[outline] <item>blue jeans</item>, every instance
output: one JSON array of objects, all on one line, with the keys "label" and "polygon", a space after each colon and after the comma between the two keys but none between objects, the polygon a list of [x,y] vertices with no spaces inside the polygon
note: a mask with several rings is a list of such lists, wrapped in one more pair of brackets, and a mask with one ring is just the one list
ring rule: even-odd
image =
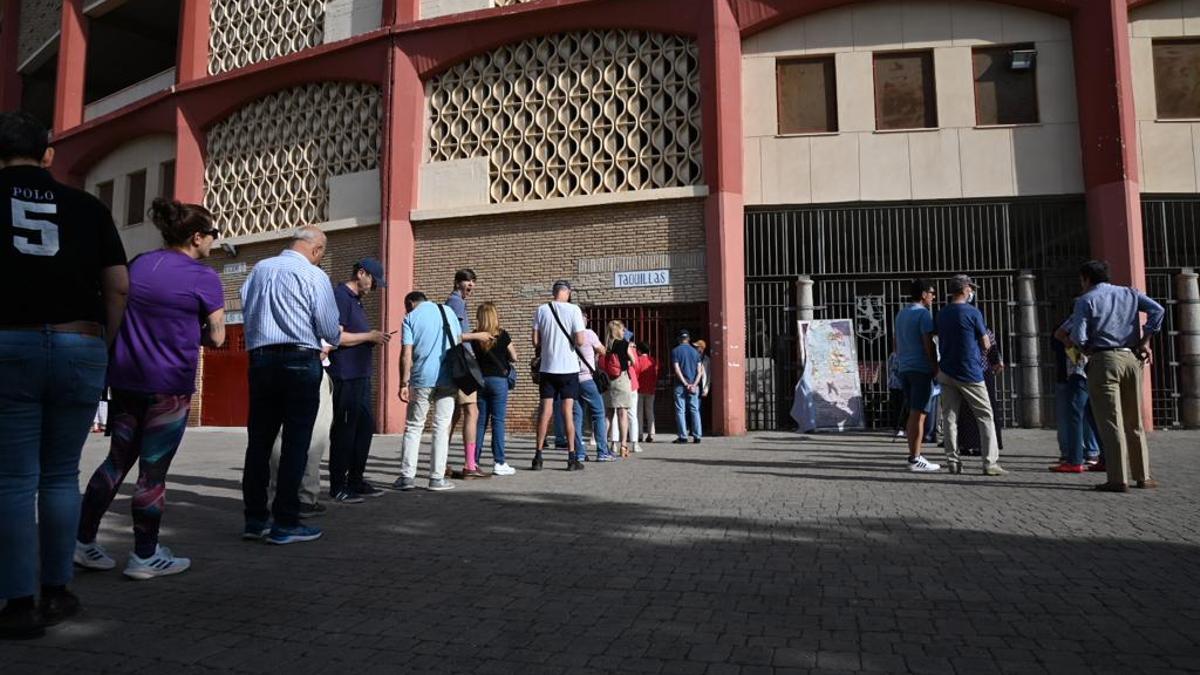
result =
[{"label": "blue jeans", "polygon": [[[293,527],[299,524],[299,489],[306,466],[308,452],[318,408],[323,372],[316,352],[282,352],[252,351],[250,355],[248,437],[243,478],[244,515],[248,522],[266,523],[274,514],[275,526]],[[276,493],[272,508],[267,508],[272,448],[282,426],[280,459],[276,479]]]},{"label": "blue jeans", "polygon": [[677,428],[677,437],[682,438],[688,437],[688,417],[691,421],[691,436],[695,438],[702,438],[699,392],[689,392],[685,386],[677,383],[674,387],[674,398]]},{"label": "blue jeans", "polygon": [[103,339],[78,334],[0,330],[0,598],[9,599],[35,595],[39,581],[44,585],[65,585],[72,579],[75,538],[80,515],[79,460],[104,385],[107,366],[107,350]]},{"label": "blue jeans", "polygon": [[507,403],[509,393],[507,377],[484,377],[484,387],[477,393],[478,417],[476,440],[476,463],[478,464],[482,451],[487,426],[490,418],[492,425],[491,449],[495,465],[505,464],[505,446]]},{"label": "blue jeans", "polygon": [[1091,412],[1086,378],[1073,374],[1067,381],[1056,385],[1056,403],[1057,433],[1061,459],[1067,463],[1078,465],[1084,462],[1085,456],[1095,458],[1101,454],[1093,417]]},{"label": "blue jeans", "polygon": [[[583,441],[583,424],[584,404],[586,404],[592,424],[593,437],[595,438],[598,458],[611,455],[607,440],[608,432],[603,396],[599,391],[592,379],[579,381],[579,394],[574,403],[574,416],[577,460],[583,461],[586,456],[586,446]],[[566,449],[567,445],[564,435],[564,427],[560,405],[555,406],[554,426],[556,439],[556,448]]]}]

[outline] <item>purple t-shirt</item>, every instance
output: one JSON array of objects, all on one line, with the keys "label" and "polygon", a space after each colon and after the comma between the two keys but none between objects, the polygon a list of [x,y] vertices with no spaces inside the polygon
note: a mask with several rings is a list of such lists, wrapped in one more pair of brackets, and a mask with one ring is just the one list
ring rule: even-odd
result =
[{"label": "purple t-shirt", "polygon": [[109,384],[113,388],[137,392],[181,395],[194,393],[202,324],[211,313],[224,307],[224,294],[221,282],[215,271],[179,251],[162,249],[138,256],[130,265],[130,290],[126,312],[115,342],[109,373]]}]

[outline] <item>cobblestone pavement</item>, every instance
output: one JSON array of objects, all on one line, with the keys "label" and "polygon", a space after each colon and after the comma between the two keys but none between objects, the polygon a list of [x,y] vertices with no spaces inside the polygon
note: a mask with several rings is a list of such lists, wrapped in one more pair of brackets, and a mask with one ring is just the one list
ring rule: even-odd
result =
[{"label": "cobblestone pavement", "polygon": [[[279,547],[241,541],[240,477],[243,434],[194,429],[188,435],[171,475],[163,541],[194,561],[194,569],[177,577],[132,583],[116,572],[80,574],[73,587],[87,605],[86,614],[36,642],[0,644],[0,672],[186,673],[203,671],[569,673],[826,673],[860,671],[935,673],[1200,672],[1200,468],[1200,433],[1157,433],[1151,440],[1160,490],[1113,495],[1089,492],[1096,475],[1053,476],[1045,470],[1056,453],[1049,432],[1006,431],[1008,478],[990,479],[977,474],[912,475],[904,470],[902,445],[876,435],[812,436],[770,433],[693,445],[653,444],[635,458],[567,474],[560,456],[544,472],[462,483],[453,492],[392,493],[360,505],[329,505],[320,542]],[[128,486],[106,520],[100,539],[122,564],[131,544]],[[377,437],[369,478],[390,483],[398,470],[398,438]],[[93,438],[85,448],[83,481],[104,456],[105,439]],[[512,465],[528,467],[530,440],[516,439]]]}]

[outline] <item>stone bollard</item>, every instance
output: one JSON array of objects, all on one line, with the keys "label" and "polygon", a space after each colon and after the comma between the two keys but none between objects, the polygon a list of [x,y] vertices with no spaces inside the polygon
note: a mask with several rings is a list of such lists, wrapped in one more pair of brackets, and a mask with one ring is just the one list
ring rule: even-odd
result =
[{"label": "stone bollard", "polygon": [[810,276],[805,275],[799,277],[796,283],[797,293],[797,320],[814,320],[814,282]]},{"label": "stone bollard", "polygon": [[1193,269],[1185,268],[1176,276],[1176,311],[1175,324],[1178,335],[1176,360],[1179,364],[1180,419],[1183,426],[1189,429],[1200,428],[1200,286],[1197,273]]},{"label": "stone bollard", "polygon": [[1020,360],[1015,364],[1018,368],[1019,384],[1019,404],[1022,426],[1026,428],[1040,428],[1043,424],[1040,363],[1040,340],[1038,314],[1035,286],[1036,277],[1028,270],[1022,270],[1017,279],[1017,351]]}]

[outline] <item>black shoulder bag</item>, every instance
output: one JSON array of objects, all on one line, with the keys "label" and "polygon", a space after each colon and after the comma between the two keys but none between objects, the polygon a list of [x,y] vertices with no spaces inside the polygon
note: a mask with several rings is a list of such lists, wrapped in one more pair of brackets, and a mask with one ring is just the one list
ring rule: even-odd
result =
[{"label": "black shoulder bag", "polygon": [[438,304],[438,310],[441,314],[445,336],[451,347],[444,355],[451,379],[459,390],[469,395],[481,389],[484,382],[482,373],[474,354],[460,341],[455,344],[444,309],[444,305]]},{"label": "black shoulder bag", "polygon": [[595,384],[599,393],[603,394],[609,389],[610,383],[609,375],[603,371],[599,371],[590,364],[571,335],[567,330],[558,315],[553,302],[549,303],[550,310],[556,322],[566,337],[569,343],[574,349],[578,357],[588,369],[592,375]]}]

